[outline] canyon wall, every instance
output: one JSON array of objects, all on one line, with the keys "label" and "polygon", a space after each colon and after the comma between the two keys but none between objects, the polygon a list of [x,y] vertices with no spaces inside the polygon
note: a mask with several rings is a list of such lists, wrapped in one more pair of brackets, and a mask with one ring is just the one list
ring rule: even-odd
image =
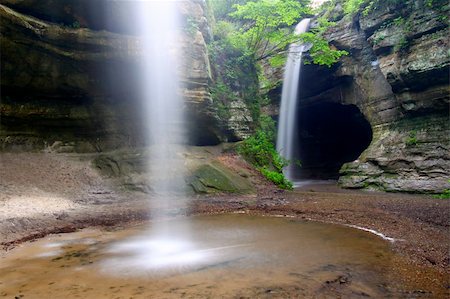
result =
[{"label": "canyon wall", "polygon": [[[1,121],[0,146],[2,150],[53,150],[61,152],[83,152],[102,151],[126,147],[134,147],[146,145],[141,130],[144,116],[140,114],[142,102],[139,96],[139,74],[141,51],[135,22],[132,22],[134,5],[119,1],[75,1],[1,0],[0,4],[1,32]],[[223,137],[209,91],[211,76],[206,41],[212,37],[206,17],[204,0],[188,0],[177,3],[181,22],[178,48],[183,56],[179,71],[181,75],[182,86],[180,92],[185,97],[185,110],[189,120],[187,124],[190,144],[218,144]]]},{"label": "canyon wall", "polygon": [[339,174],[339,183],[345,188],[364,188],[389,191],[424,192],[441,192],[449,187],[450,162],[449,151],[449,76],[448,3],[428,5],[422,1],[395,1],[383,4],[367,12],[362,11],[353,16],[344,15],[341,0],[325,15],[337,24],[328,30],[326,37],[333,46],[347,50],[349,55],[342,58],[341,62],[331,68],[310,65],[305,67],[303,85],[305,86],[301,101],[301,109],[321,103],[336,103],[356,106],[370,124],[372,132],[372,141],[357,159],[343,165]]}]

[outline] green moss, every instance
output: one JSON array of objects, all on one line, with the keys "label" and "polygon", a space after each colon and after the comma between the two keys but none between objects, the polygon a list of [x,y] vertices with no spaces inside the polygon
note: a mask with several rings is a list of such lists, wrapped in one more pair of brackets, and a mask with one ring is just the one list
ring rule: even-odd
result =
[{"label": "green moss", "polygon": [[450,199],[450,189],[445,189],[443,193],[433,196],[434,198],[441,199]]},{"label": "green moss", "polygon": [[408,137],[405,142],[408,147],[409,145],[409,147],[417,145],[418,142],[417,137],[417,132],[418,131],[414,130],[410,132]]},{"label": "green moss", "polygon": [[189,179],[189,184],[196,193],[213,193],[218,192],[241,193],[249,193],[253,192],[253,188],[249,181],[240,175],[232,172],[219,162],[212,162],[212,163],[203,165],[198,168]]},{"label": "green moss", "polygon": [[[450,199],[450,189],[446,189],[440,194],[438,194],[432,197],[439,199]],[[450,184],[450,180],[448,180],[449,185]]]}]

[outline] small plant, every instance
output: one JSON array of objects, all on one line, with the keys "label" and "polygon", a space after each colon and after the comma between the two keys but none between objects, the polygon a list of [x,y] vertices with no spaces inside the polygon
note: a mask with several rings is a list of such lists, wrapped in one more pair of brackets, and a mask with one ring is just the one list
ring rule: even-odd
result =
[{"label": "small plant", "polygon": [[383,33],[384,34],[380,34],[373,39],[373,44],[376,45],[380,44],[386,37],[387,36]]},{"label": "small plant", "polygon": [[404,50],[408,48],[409,44],[409,43],[406,37],[404,35],[397,43],[394,47],[394,51],[396,52]]},{"label": "small plant", "polygon": [[414,130],[410,132],[407,139],[406,138],[406,142],[405,142],[407,146],[413,146],[417,145],[418,142],[417,137],[417,131]]},{"label": "small plant", "polygon": [[199,28],[199,27],[195,19],[191,17],[188,17],[186,21],[186,23],[185,32],[189,34],[190,36],[194,36],[198,30]]},{"label": "small plant", "polygon": [[440,194],[435,195],[432,197],[439,199],[450,199],[450,189],[446,189]]},{"label": "small plant", "polygon": [[243,141],[243,142],[238,149],[238,151],[243,157],[257,168],[266,178],[274,183],[281,188],[286,189],[292,189],[292,183],[283,176],[282,168],[288,165],[288,161],[281,157],[276,150],[269,134],[260,129],[254,134],[254,135]]},{"label": "small plant", "polygon": [[353,15],[354,14],[359,10],[361,6],[365,1],[366,0],[347,0],[344,5],[344,12],[349,15]]},{"label": "small plant", "polygon": [[78,21],[74,21],[71,25],[70,27],[71,27],[75,29],[79,29],[81,26],[79,22]]},{"label": "small plant", "polygon": [[393,24],[396,26],[403,26],[405,23],[405,19],[401,16],[397,17],[397,18],[393,20]]},{"label": "small plant", "polygon": [[261,168],[261,172],[266,178],[274,183],[281,188],[289,190],[293,189],[293,187],[292,182],[291,182],[285,178],[285,176],[281,173],[274,171],[269,170],[265,168]]},{"label": "small plant", "polygon": [[[432,197],[439,199],[450,199],[450,189],[446,189],[440,194],[435,195]],[[450,178],[447,182],[450,184]]]}]

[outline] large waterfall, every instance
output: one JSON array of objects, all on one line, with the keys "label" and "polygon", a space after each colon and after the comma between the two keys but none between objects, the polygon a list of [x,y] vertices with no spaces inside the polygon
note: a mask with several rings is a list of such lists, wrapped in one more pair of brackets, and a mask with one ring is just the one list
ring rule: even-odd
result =
[{"label": "large waterfall", "polygon": [[[299,82],[301,73],[302,59],[302,53],[307,49],[307,45],[297,43],[291,45],[289,49],[289,54],[284,74],[282,93],[281,107],[278,127],[277,150],[280,154],[283,157],[291,162],[283,171],[285,175],[288,179],[293,180],[294,176],[295,158],[296,160],[295,150],[297,148],[297,102],[299,95]],[[295,34],[300,34],[307,31],[310,23],[310,19],[303,19],[296,27]]]}]

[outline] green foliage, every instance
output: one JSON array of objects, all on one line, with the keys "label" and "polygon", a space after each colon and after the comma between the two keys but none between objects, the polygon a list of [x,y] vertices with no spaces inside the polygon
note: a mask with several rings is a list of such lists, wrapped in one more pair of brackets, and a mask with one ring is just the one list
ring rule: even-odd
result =
[{"label": "green foliage", "polygon": [[373,43],[374,45],[378,45],[381,42],[386,38],[386,36],[383,32],[383,34],[379,34],[373,39]]},{"label": "green foliage", "polygon": [[397,18],[393,20],[393,24],[396,26],[403,26],[405,23],[405,19],[401,16],[397,17]]},{"label": "green foliage", "polygon": [[283,167],[287,165],[287,161],[284,160],[276,151],[273,143],[267,133],[259,129],[255,134],[243,141],[239,149],[239,153],[245,157],[247,161],[260,168],[272,168],[280,172],[282,171]]},{"label": "green foliage", "polygon": [[233,45],[238,48],[244,49],[258,61],[268,58],[271,66],[276,67],[283,65],[286,59],[285,50],[289,45],[295,42],[306,42],[311,44],[310,55],[312,62],[316,64],[330,66],[336,62],[342,56],[348,54],[346,51],[342,51],[331,48],[328,43],[323,37],[324,32],[335,23],[330,22],[325,18],[319,18],[319,26],[300,36],[294,34],[289,27],[298,21],[301,16],[311,12],[306,5],[309,1],[303,1],[303,6],[300,2],[293,0],[264,0],[257,2],[249,2],[244,5],[235,5],[236,11],[230,14],[234,18],[243,22],[244,26],[239,30],[230,35],[230,40]]},{"label": "green foliage", "polygon": [[298,39],[293,33],[290,27],[296,23],[304,15],[310,13],[308,6],[309,1],[285,0],[261,0],[254,2],[248,2],[242,5],[239,4],[234,6],[235,11],[229,14],[235,21],[241,24],[240,29],[231,35],[231,41],[235,47],[247,50],[254,58],[257,61],[276,56],[283,52],[289,44],[293,43]]},{"label": "green foliage", "polygon": [[[348,52],[344,50],[340,50],[332,49],[329,45],[327,41],[322,37],[320,35],[313,32],[307,32],[300,35],[303,43],[308,43],[312,45],[311,49],[309,51],[309,55],[312,60],[313,64],[325,65],[329,67],[338,61],[340,57],[344,55],[348,55]],[[305,59],[305,63],[309,63],[309,61]]]},{"label": "green foliage", "polygon": [[74,21],[71,26],[71,27],[75,29],[79,29],[81,26],[79,22],[78,21]]},{"label": "green foliage", "polygon": [[287,180],[282,173],[283,167],[287,166],[288,162],[278,154],[270,135],[267,132],[260,129],[252,136],[247,139],[239,146],[238,151],[244,158],[252,164],[268,179],[280,187],[286,189],[292,189],[292,183]]},{"label": "green foliage", "polygon": [[261,172],[266,178],[274,183],[281,188],[289,190],[293,189],[293,187],[292,182],[291,182],[285,178],[285,176],[281,173],[274,171],[269,170],[265,168],[261,168]]},{"label": "green foliage", "polygon": [[347,16],[351,16],[361,11],[364,16],[367,16],[371,11],[375,10],[380,7],[393,4],[403,3],[406,0],[345,0],[344,5],[344,12]]},{"label": "green foliage", "polygon": [[[434,196],[432,197],[439,199],[450,199],[450,189],[445,189],[442,193]],[[450,178],[447,182],[450,184]]]},{"label": "green foliage", "polygon": [[287,57],[283,55],[278,55],[271,57],[269,60],[270,66],[276,68],[281,67],[285,65],[287,60]]},{"label": "green foliage", "polygon": [[226,85],[219,79],[218,81],[211,85],[210,90],[214,106],[217,110],[218,115],[220,119],[225,120],[230,119],[230,114],[229,110],[228,105],[225,104],[233,100],[235,96],[231,89]]},{"label": "green foliage", "polygon": [[394,52],[402,51],[408,48],[409,44],[409,42],[406,36],[402,36],[395,45],[394,48]]},{"label": "green foliage", "polygon": [[257,70],[252,57],[248,56],[246,52],[233,46],[228,38],[230,26],[225,22],[220,22],[216,29],[220,31],[220,38],[216,35],[216,40],[208,45],[209,54],[213,73],[214,73],[215,82],[210,86],[213,102],[218,112],[221,119],[225,121],[229,119],[229,104],[234,101],[242,99],[251,113],[253,119],[258,120],[260,111],[259,100]]},{"label": "green foliage", "polygon": [[234,11],[234,10],[233,6],[237,4],[244,4],[252,0],[210,0],[208,3],[212,8],[216,20],[228,20],[230,19],[229,14]]},{"label": "green foliage", "polygon": [[443,193],[433,196],[434,198],[441,199],[450,199],[450,189],[445,189]]},{"label": "green foliage", "polygon": [[262,113],[259,119],[259,127],[266,135],[268,139],[274,143],[276,138],[276,130],[277,130],[275,121],[269,116]]},{"label": "green foliage", "polygon": [[365,3],[367,1],[365,0],[347,0],[344,5],[344,12],[349,15],[352,15],[356,13],[360,9],[361,5]]},{"label": "green foliage", "polygon": [[323,17],[318,18],[318,26],[310,29],[310,31],[299,35],[299,40],[303,43],[312,45],[309,51],[309,57],[306,56],[305,63],[312,63],[320,65],[325,65],[329,67],[338,61],[341,56],[348,55],[348,51],[334,49],[329,45],[327,40],[323,37],[324,33],[332,26],[336,23],[331,22],[327,19]]},{"label": "green foliage", "polygon": [[408,137],[405,142],[407,146],[413,146],[417,145],[418,142],[417,137],[417,131],[414,130],[409,133]]},{"label": "green foliage", "polygon": [[186,21],[186,26],[184,27],[186,32],[187,33],[191,36],[195,36],[193,35],[198,31],[199,27],[195,19],[189,16]]},{"label": "green foliage", "polygon": [[[236,27],[233,23],[226,21],[219,21],[215,24],[213,32],[215,40],[225,40],[229,39],[230,34],[238,29]],[[231,44],[231,41],[227,43]]]}]

